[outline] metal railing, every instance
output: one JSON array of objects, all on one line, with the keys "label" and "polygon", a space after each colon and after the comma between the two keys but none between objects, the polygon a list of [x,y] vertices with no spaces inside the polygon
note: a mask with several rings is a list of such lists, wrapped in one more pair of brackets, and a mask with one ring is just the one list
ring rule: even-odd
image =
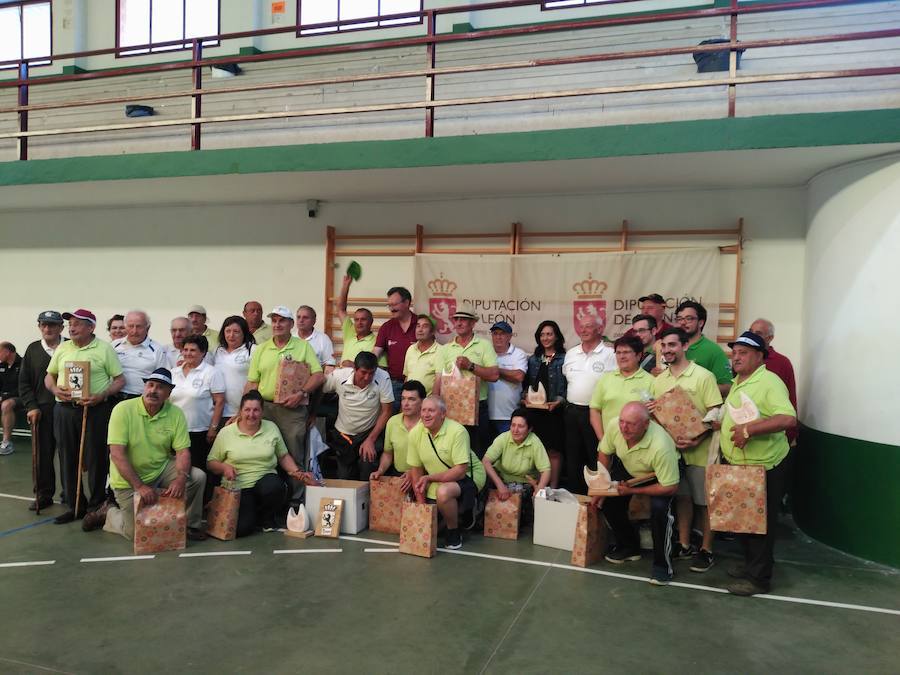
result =
[{"label": "metal railing", "polygon": [[[190,150],[201,150],[204,124],[409,110],[424,111],[424,137],[434,136],[436,111],[440,108],[643,92],[727,87],[728,117],[735,116],[738,86],[753,84],[900,75],[900,66],[874,67],[771,74],[738,75],[738,54],[741,50],[881,39],[900,37],[900,28],[774,39],[738,40],[739,18],[744,16],[856,4],[854,0],[805,0],[743,6],[732,0],[728,7],[666,11],[651,14],[577,19],[457,33],[437,33],[437,19],[443,15],[541,5],[541,0],[505,0],[349,20],[228,33],[140,45],[49,55],[23,60],[0,62],[0,66],[16,65],[19,77],[0,82],[0,89],[17,89],[17,105],[0,108],[0,114],[14,114],[17,118],[17,131],[0,134],[0,139],[16,139],[18,160],[27,160],[29,138],[180,126],[190,127]],[[729,20],[729,41],[713,44],[515,60],[485,64],[436,67],[436,52],[439,45],[631,25],[643,25],[721,16]],[[727,77],[613,85],[440,99],[436,97],[436,79],[446,75],[534,69],[555,66],[725,51],[729,53]],[[215,65],[269,62],[325,55],[360,53],[407,47],[424,47],[426,67],[396,71],[213,88],[203,88],[203,69]],[[228,94],[412,78],[424,78],[425,92],[422,100],[223,115],[203,116],[203,98]],[[204,58],[203,43],[266,36],[361,23],[417,17],[423,19],[426,35],[284,50],[276,52]],[[188,97],[191,117],[168,119],[141,118],[138,122],[29,130],[29,112]],[[29,94],[33,87],[190,69],[192,87],[183,90],[33,104],[29,104]],[[31,64],[52,57],[54,62],[156,47],[189,44],[193,45],[190,61],[141,65],[101,71],[34,77]],[[609,0],[603,6],[634,3],[642,0]]]}]

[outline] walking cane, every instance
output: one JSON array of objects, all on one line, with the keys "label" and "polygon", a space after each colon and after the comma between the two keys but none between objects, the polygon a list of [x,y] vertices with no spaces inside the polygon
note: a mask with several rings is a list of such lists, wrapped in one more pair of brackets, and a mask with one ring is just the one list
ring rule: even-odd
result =
[{"label": "walking cane", "polygon": [[39,476],[39,452],[38,425],[36,421],[31,421],[32,460],[33,490],[35,497],[35,511],[36,515],[40,515],[40,496],[38,488]]},{"label": "walking cane", "polygon": [[78,517],[80,501],[82,474],[83,468],[83,457],[85,440],[86,428],[88,416],[88,406],[83,404],[82,426],[79,449],[77,483],[75,509],[75,517]]}]

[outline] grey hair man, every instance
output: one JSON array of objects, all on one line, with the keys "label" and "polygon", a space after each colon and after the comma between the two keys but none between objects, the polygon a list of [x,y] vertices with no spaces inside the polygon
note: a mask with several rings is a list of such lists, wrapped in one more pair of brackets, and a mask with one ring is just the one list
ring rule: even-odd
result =
[{"label": "grey hair man", "polygon": [[121,364],[125,378],[125,384],[116,398],[121,401],[140,396],[144,388],[144,379],[158,368],[168,366],[168,350],[148,336],[151,323],[149,315],[144,310],[134,309],[127,312],[125,316],[125,337],[116,340],[111,344]]}]

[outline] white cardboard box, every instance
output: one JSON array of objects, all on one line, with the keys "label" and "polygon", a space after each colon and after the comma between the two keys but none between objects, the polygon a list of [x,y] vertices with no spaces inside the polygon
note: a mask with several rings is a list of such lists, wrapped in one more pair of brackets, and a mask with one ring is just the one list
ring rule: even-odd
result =
[{"label": "white cardboard box", "polygon": [[[534,517],[533,540],[534,544],[563,550],[572,551],[574,547],[575,533],[578,516],[579,504],[555,502],[538,496],[534,501]],[[590,500],[590,498],[580,495],[574,495],[581,501]]]},{"label": "white cardboard box", "polygon": [[368,527],[369,496],[369,483],[361,481],[326,479],[325,486],[306,486],[305,506],[312,522],[318,522],[320,501],[325,498],[343,499],[340,530],[340,534],[356,534]]}]

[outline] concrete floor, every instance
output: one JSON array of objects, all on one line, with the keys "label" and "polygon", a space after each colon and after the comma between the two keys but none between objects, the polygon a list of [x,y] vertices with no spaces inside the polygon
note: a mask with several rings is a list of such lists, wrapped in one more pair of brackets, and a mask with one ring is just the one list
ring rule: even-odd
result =
[{"label": "concrete floor", "polygon": [[[689,573],[686,563],[676,563],[676,584],[664,589],[646,583],[649,560],[616,567],[603,562],[587,570],[567,569],[569,553],[531,545],[528,535],[515,542],[468,537],[461,555],[443,551],[430,560],[365,549],[392,549],[397,537],[363,531],[358,537],[381,541],[292,539],[273,532],[226,543],[213,540],[189,546],[187,552],[251,551],[249,555],[185,558],[170,552],[151,559],[83,563],[82,558],[132,555],[126,540],[101,532],[83,533],[78,524],[59,526],[45,521],[62,510],[58,505],[37,516],[27,510],[28,501],[0,495],[0,563],[56,561],[47,565],[0,568],[0,601],[5,612],[0,637],[0,673],[303,672],[426,673],[592,673],[596,672],[671,673],[894,673],[900,651],[900,571],[861,561],[813,542],[783,522],[773,597],[739,598],[714,591],[726,582],[725,566],[735,555],[727,542],[720,545],[719,563],[705,575]],[[20,438],[15,455],[0,458],[0,494],[28,497],[30,490],[30,449]],[[287,554],[273,550],[341,549],[337,552]]]}]

